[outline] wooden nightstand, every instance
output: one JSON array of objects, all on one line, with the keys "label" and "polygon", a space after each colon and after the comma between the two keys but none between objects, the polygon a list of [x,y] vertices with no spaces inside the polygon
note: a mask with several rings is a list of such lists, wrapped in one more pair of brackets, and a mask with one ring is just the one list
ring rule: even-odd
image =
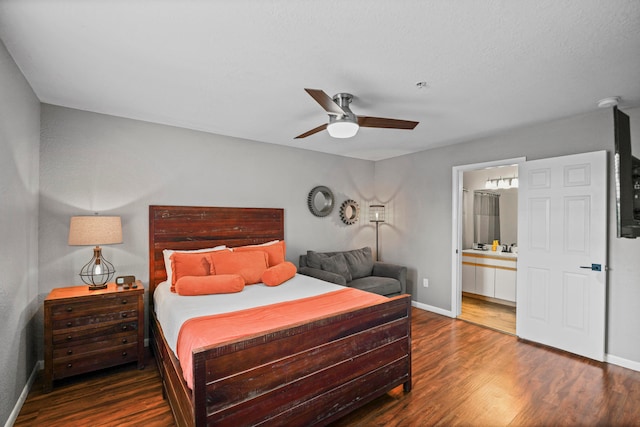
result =
[{"label": "wooden nightstand", "polygon": [[53,289],[44,302],[44,351],[45,355],[44,384],[44,392],[48,394],[52,389],[54,380],[130,362],[137,361],[139,370],[144,367],[144,288],[141,282],[137,281],[137,288],[125,290],[111,282],[106,289],[89,291],[87,285]]}]

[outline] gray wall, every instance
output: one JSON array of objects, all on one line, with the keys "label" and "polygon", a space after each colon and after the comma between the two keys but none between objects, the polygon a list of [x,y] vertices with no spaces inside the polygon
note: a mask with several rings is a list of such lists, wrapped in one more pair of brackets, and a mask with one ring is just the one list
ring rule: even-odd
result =
[{"label": "gray wall", "polygon": [[[82,284],[77,274],[92,255],[91,247],[67,246],[69,218],[74,215],[94,213],[120,215],[123,222],[123,244],[103,247],[103,255],[114,264],[118,274],[132,274],[148,282],[148,208],[149,204],[250,207],[276,207],[285,209],[285,239],[287,243],[287,258],[296,264],[299,255],[309,249],[332,250],[373,245],[375,241],[374,228],[361,217],[360,224],[344,225],[339,218],[339,204],[350,197],[364,206],[373,196],[373,162],[239,139],[43,104],[42,118],[40,197],[40,275],[39,292],[45,296],[52,288]],[[327,185],[334,193],[337,206],[328,217],[314,217],[307,208],[307,194],[316,185]]]},{"label": "gray wall", "polygon": [[[387,254],[385,260],[405,263],[409,268],[414,300],[446,311],[451,310],[452,204],[452,167],[524,156],[529,160],[600,150],[609,150],[609,267],[607,349],[609,355],[640,364],[640,252],[640,239],[616,239],[614,191],[612,175],[613,169],[613,121],[611,110],[600,110],[592,113],[520,129],[465,143],[376,162],[376,195],[383,200],[390,200],[395,214],[390,222],[381,228],[381,240]],[[637,158],[640,154],[640,108],[622,109],[631,117],[633,150]],[[425,277],[429,278],[429,288],[415,285]]]},{"label": "gray wall", "polygon": [[0,41],[0,286],[0,426],[5,424],[36,363],[35,339],[36,319],[39,306],[38,295],[38,183],[40,124],[40,103],[4,46]]}]

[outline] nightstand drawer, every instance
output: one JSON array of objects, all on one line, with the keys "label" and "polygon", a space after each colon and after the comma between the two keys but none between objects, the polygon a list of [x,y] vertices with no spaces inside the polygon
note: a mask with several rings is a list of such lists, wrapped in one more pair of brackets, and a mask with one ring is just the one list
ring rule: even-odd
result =
[{"label": "nightstand drawer", "polygon": [[132,320],[137,318],[137,310],[135,307],[129,310],[117,311],[104,311],[83,316],[79,316],[71,317],[55,320],[52,323],[52,327],[55,334],[60,330],[79,327],[89,325],[98,325],[102,323],[124,320],[132,319]]},{"label": "nightstand drawer", "polygon": [[94,337],[90,339],[84,340],[60,343],[61,344],[54,344],[53,357],[55,359],[86,354],[106,348],[113,348],[122,345],[137,344],[137,333],[135,332],[132,334],[116,336],[107,338],[103,337]]},{"label": "nightstand drawer", "polygon": [[87,316],[94,314],[98,311],[101,312],[109,312],[130,309],[135,310],[137,302],[136,296],[131,294],[125,295],[100,295],[95,298],[85,298],[69,302],[56,304],[52,304],[51,311],[52,320],[64,319]]},{"label": "nightstand drawer", "polygon": [[54,360],[53,367],[53,379],[57,379],[88,372],[137,360],[137,343],[111,348],[107,351],[102,350],[84,354],[76,357],[66,357]]},{"label": "nightstand drawer", "polygon": [[53,344],[56,345],[62,343],[78,342],[79,341],[93,338],[104,339],[105,336],[109,336],[119,334],[125,335],[133,331],[138,331],[138,321],[130,321],[128,322],[120,322],[108,324],[90,328],[77,328],[53,332]]}]

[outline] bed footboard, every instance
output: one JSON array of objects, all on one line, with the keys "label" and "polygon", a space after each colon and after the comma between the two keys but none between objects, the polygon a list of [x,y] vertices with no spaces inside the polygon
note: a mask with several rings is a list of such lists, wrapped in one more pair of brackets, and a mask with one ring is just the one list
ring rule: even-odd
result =
[{"label": "bed footboard", "polygon": [[194,392],[196,425],[303,425],[326,424],[402,384],[410,391],[411,378],[410,301],[407,295],[384,303],[328,317],[269,333],[210,348],[204,348],[194,352]]},{"label": "bed footboard", "polygon": [[[193,352],[194,388],[192,395],[179,373],[172,373],[177,361],[172,354],[165,354],[163,382],[178,425],[228,425],[232,426],[257,425],[326,425],[400,385],[408,392],[411,388],[411,373],[410,296],[402,295],[380,304],[342,313],[216,346],[199,349]],[[194,420],[191,424],[187,412],[192,412]],[[191,408],[184,404],[189,395]],[[156,324],[153,332],[161,334]]]}]

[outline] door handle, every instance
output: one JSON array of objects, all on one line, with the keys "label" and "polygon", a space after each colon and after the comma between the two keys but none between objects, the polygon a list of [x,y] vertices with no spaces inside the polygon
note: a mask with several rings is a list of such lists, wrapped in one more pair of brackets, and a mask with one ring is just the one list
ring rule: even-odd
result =
[{"label": "door handle", "polygon": [[601,264],[591,264],[591,266],[580,266],[581,269],[589,269],[593,271],[602,271],[602,269]]}]

